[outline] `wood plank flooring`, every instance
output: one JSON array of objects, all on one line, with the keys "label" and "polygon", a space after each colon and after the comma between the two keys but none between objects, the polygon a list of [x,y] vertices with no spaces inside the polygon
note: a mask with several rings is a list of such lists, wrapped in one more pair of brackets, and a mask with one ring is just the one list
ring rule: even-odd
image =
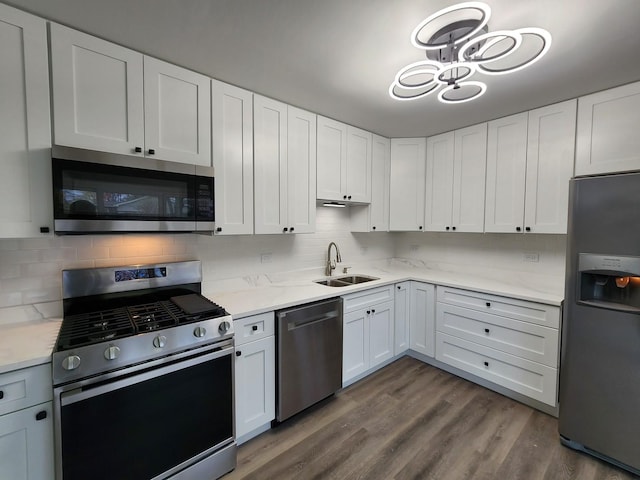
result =
[{"label": "wood plank flooring", "polygon": [[363,380],[339,392],[331,398],[241,446],[236,470],[225,476],[224,480],[247,479],[295,479],[386,480],[393,479],[490,480],[494,479],[523,480],[569,480],[634,479],[633,475],[587,455],[568,449],[560,444],[557,429],[557,419],[448,373],[409,357],[404,357]]}]

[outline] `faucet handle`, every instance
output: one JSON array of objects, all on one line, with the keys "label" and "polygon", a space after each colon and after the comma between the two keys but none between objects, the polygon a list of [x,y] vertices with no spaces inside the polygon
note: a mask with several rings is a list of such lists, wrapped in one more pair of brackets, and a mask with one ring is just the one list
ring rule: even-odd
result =
[{"label": "faucet handle", "polygon": [[343,274],[347,274],[349,269],[353,267],[348,266],[344,266],[346,267],[343,267]]}]

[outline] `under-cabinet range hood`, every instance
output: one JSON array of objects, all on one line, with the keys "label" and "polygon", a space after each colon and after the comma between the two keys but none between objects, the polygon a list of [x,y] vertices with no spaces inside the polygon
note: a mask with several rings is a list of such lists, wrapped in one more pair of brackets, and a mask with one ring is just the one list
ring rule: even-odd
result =
[{"label": "under-cabinet range hood", "polygon": [[114,154],[74,148],[57,146],[52,149],[53,202],[54,206],[54,226],[56,234],[71,234],[145,232],[214,232],[214,168],[159,160],[153,158]]}]

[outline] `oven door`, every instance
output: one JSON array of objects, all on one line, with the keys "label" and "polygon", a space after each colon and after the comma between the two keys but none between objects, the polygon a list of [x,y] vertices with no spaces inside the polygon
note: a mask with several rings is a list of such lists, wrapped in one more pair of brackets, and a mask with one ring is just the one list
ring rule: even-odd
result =
[{"label": "oven door", "polygon": [[[167,478],[201,461],[214,456],[218,450],[230,450],[225,446],[234,445],[233,368],[233,345],[221,350],[190,357],[109,380],[94,379],[91,384],[62,386],[56,389],[55,399],[58,416],[56,435],[58,454],[57,476],[58,480],[114,479],[123,480],[162,479]],[[225,473],[235,467],[235,449],[232,466],[221,473]]]}]

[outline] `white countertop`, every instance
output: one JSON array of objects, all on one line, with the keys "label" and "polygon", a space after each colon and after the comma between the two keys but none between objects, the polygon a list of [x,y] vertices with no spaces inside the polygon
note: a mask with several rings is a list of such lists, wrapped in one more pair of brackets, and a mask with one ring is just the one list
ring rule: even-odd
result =
[{"label": "white countertop", "polygon": [[[369,275],[380,279],[348,287],[330,287],[318,284],[312,281],[325,278],[321,269],[237,278],[203,283],[203,294],[224,307],[237,319],[256,314],[333,297],[408,280],[413,280],[559,306],[563,299],[563,279],[527,275],[514,272],[475,272],[471,274],[438,269],[401,260],[391,260],[372,265],[350,268],[349,274]],[[0,326],[0,373],[50,362],[52,353],[62,319],[49,319]],[[342,271],[340,264],[336,272]]]},{"label": "white countertop", "polygon": [[254,277],[209,283],[203,286],[203,294],[228,310],[235,319],[300,304],[348,294],[358,291],[408,280],[413,280],[504,296],[541,303],[559,306],[563,299],[563,279],[532,278],[530,275],[506,274],[503,279],[497,279],[481,274],[470,275],[465,273],[437,270],[413,265],[408,262],[393,261],[385,265],[351,268],[348,273],[378,277],[378,280],[345,287],[330,287],[314,283],[313,280],[326,278],[319,271],[300,272]]},{"label": "white countertop", "polygon": [[0,326],[0,374],[10,371],[50,362],[52,353],[61,323],[61,319],[46,320],[4,325]]}]

